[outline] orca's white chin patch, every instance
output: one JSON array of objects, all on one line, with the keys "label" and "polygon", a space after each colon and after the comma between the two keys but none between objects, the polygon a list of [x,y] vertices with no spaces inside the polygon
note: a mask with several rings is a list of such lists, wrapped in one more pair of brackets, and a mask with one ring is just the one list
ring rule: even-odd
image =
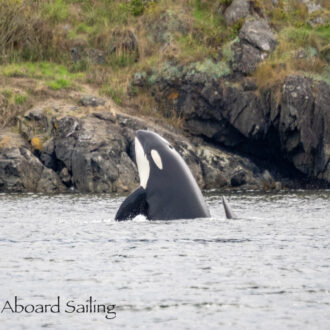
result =
[{"label": "orca's white chin patch", "polygon": [[140,184],[145,190],[146,188],[150,173],[150,165],[146,155],[142,146],[140,142],[136,136],[135,139],[135,149],[136,161],[138,169],[140,180]]}]

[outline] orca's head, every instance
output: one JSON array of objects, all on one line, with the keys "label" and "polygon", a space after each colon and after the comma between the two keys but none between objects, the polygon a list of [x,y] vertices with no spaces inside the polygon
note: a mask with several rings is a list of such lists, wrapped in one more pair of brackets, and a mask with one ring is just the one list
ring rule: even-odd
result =
[{"label": "orca's head", "polygon": [[151,172],[159,171],[166,172],[164,168],[165,163],[167,159],[181,158],[169,142],[157,134],[153,132],[144,130],[138,130],[136,134],[135,143],[135,149],[136,161],[140,178],[141,185],[145,190],[147,185],[149,178]]}]

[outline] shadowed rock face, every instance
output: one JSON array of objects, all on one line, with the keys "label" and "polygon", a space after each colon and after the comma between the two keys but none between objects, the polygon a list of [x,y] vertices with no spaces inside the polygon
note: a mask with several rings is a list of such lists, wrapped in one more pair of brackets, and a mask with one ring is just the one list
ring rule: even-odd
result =
[{"label": "shadowed rock face", "polygon": [[[330,183],[329,169],[330,151],[330,125],[329,120],[330,88],[326,83],[299,76],[288,76],[281,89],[265,89],[259,94],[242,84],[243,88],[220,79],[198,79],[197,74],[193,80],[182,71],[174,84],[173,79],[168,80],[160,74],[153,92],[161,107],[174,109],[176,113],[185,118],[184,127],[190,133],[212,142],[242,151],[266,160],[287,166],[290,164],[307,178],[321,180]],[[174,102],[167,97],[175,90],[178,96]]]},{"label": "shadowed rock face", "polygon": [[329,117],[330,88],[324,83],[316,83],[309,79],[296,76],[287,78],[283,87],[282,98],[282,104],[280,117],[279,130],[282,148],[286,151],[287,156],[297,169],[306,174],[320,179],[324,179],[330,182],[330,169],[329,165],[330,157],[330,115]]}]

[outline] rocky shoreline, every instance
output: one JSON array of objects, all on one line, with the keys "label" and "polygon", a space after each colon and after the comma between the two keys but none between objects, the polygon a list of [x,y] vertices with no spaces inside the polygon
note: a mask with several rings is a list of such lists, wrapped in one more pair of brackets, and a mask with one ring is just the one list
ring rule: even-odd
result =
[{"label": "rocky shoreline", "polygon": [[[284,188],[303,187],[302,181],[298,177],[291,177],[280,172],[268,164],[257,164],[249,158],[229,151],[185,132],[148,119],[111,111],[102,100],[91,96],[83,96],[87,104],[80,103],[80,107],[89,106],[91,110],[86,116],[48,115],[42,108],[32,109],[18,119],[19,132],[0,131],[0,192],[26,192],[59,193],[74,191],[86,193],[128,193],[139,185],[139,179],[135,163],[134,140],[136,129],[150,129],[160,134],[170,141],[186,161],[198,183],[202,189],[255,189],[278,190]],[[44,137],[45,143],[40,142],[40,137]],[[39,138],[34,138],[37,131]]]}]

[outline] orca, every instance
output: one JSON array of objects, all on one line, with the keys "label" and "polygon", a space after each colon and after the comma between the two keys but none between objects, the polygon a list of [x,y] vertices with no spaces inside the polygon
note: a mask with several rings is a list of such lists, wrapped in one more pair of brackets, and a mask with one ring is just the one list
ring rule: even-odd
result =
[{"label": "orca", "polygon": [[151,131],[142,130],[138,130],[135,139],[135,151],[136,161],[140,179],[140,187],[130,194],[121,205],[114,219],[119,221],[132,219],[139,214],[145,215],[148,220],[164,220],[187,219],[203,218],[210,217],[210,212],[199,187],[186,163],[169,142],[159,135]]}]

